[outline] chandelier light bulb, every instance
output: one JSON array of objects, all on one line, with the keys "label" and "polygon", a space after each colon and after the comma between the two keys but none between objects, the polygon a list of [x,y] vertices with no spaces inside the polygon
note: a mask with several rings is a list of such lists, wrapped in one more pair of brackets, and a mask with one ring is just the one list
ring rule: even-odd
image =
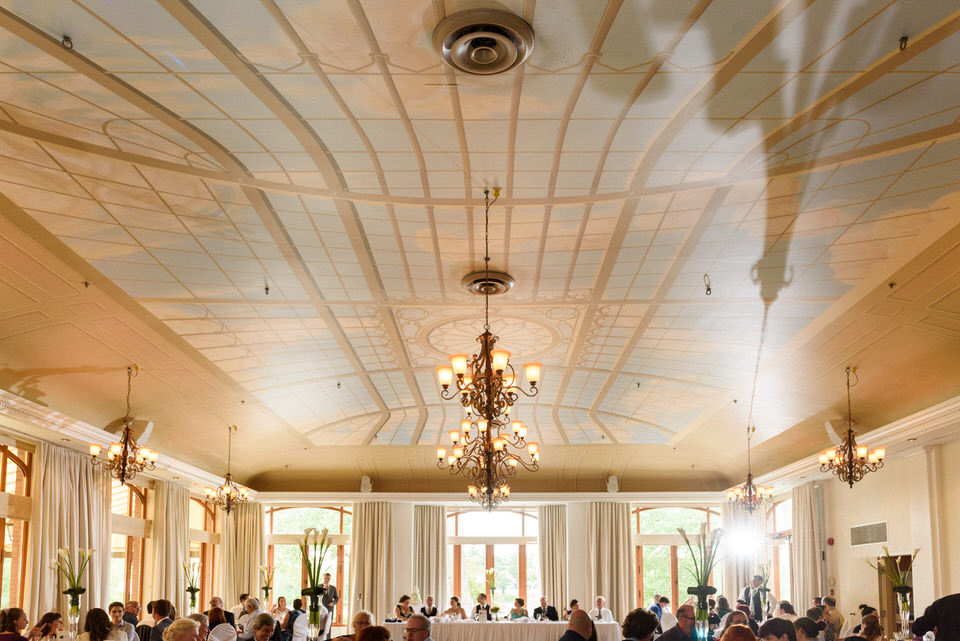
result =
[{"label": "chandelier light bulb", "polygon": [[872,452],[871,454],[870,452],[868,459],[871,464],[875,464],[879,462],[879,459],[876,453],[877,452]]},{"label": "chandelier light bulb", "polygon": [[458,446],[453,448],[453,453],[455,458],[458,459],[462,458],[464,454],[464,450],[462,447]]},{"label": "chandelier light bulb", "polygon": [[517,420],[513,420],[511,423],[513,433],[519,435],[522,428],[522,421]]},{"label": "chandelier light bulb", "polygon": [[442,447],[438,447],[436,451],[438,459],[443,460],[446,456],[446,448]]},{"label": "chandelier light bulb", "polygon": [[526,425],[522,424],[519,432],[518,433],[519,438],[521,439],[525,439],[527,435],[527,431],[528,429]]},{"label": "chandelier light bulb", "polygon": [[472,374],[467,374],[462,377],[463,382],[464,394],[468,394],[467,393],[464,388],[468,388],[473,382],[473,378]]},{"label": "chandelier light bulb", "polygon": [[472,422],[468,419],[464,419],[460,421],[461,430],[466,436],[471,432]]},{"label": "chandelier light bulb", "polygon": [[452,454],[447,457],[447,461],[449,465],[452,465],[456,463],[457,459],[453,454]]},{"label": "chandelier light bulb", "polygon": [[451,441],[455,444],[459,441],[460,434],[458,430],[451,430],[447,433]]},{"label": "chandelier light bulb", "polygon": [[90,444],[89,449],[91,457],[96,457],[101,453],[102,446],[98,444]]},{"label": "chandelier light bulb", "polygon": [[491,353],[492,367],[495,372],[500,373],[505,370],[509,360],[510,352],[506,350],[493,350]]},{"label": "chandelier light bulb", "polygon": [[879,447],[875,449],[875,453],[877,457],[878,460],[881,461],[885,458],[885,448],[883,447]]},{"label": "chandelier light bulb", "polygon": [[469,358],[467,354],[455,354],[450,357],[451,368],[453,372],[458,378],[466,375],[467,371],[467,362]]},{"label": "chandelier light bulb", "polygon": [[473,485],[469,485],[468,488],[468,492],[471,497],[475,497],[477,495],[477,491],[478,491],[477,487]]},{"label": "chandelier light bulb", "polygon": [[482,433],[486,433],[488,426],[488,421],[485,419],[478,419],[477,421],[478,431]]},{"label": "chandelier light bulb", "polygon": [[537,442],[530,442],[528,445],[528,452],[532,455],[536,454],[539,450],[539,447]]},{"label": "chandelier light bulb", "polygon": [[[511,388],[515,385],[517,378],[515,374],[509,373],[503,373],[502,377],[503,387],[506,388]],[[509,413],[509,405],[506,409],[506,413],[510,414]]]},{"label": "chandelier light bulb", "polygon": [[438,381],[443,389],[447,389],[452,382],[454,374],[452,367],[446,366],[437,366],[436,370]]},{"label": "chandelier light bulb", "polygon": [[518,466],[519,462],[516,458],[512,458],[508,459],[507,464],[512,467],[515,468]]},{"label": "chandelier light bulb", "polygon": [[542,364],[538,362],[531,362],[523,365],[524,372],[528,382],[532,386],[536,386],[540,378],[541,372]]},{"label": "chandelier light bulb", "polygon": [[497,438],[493,440],[493,446],[495,451],[503,451],[505,446],[505,442],[502,438]]}]

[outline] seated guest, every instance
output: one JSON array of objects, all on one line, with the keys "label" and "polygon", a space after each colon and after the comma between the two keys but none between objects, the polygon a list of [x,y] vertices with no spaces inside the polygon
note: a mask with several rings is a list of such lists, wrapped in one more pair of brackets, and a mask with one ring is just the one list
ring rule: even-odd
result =
[{"label": "seated guest", "polygon": [[420,614],[415,614],[408,619],[403,631],[403,638],[407,641],[432,641],[430,636],[431,630],[431,622],[429,618]]},{"label": "seated guest", "polygon": [[288,610],[285,597],[281,596],[277,598],[276,605],[271,610],[270,614],[278,621],[282,622],[290,611]]},{"label": "seated guest", "polygon": [[248,641],[254,637],[254,632],[252,624],[258,615],[265,614],[260,608],[260,604],[258,599],[253,597],[248,597],[245,603],[245,616],[241,615],[237,620],[243,629],[238,635],[239,641]]},{"label": "seated guest", "polygon": [[231,611],[224,609],[224,604],[222,598],[214,595],[209,602],[210,610],[203,613],[210,617],[210,613],[213,608],[218,608],[222,610],[225,621],[232,626],[236,628],[236,624],[234,615]]},{"label": "seated guest", "polygon": [[26,641],[26,638],[22,636],[22,632],[26,627],[28,622],[26,612],[20,608],[12,607],[0,611],[0,641]]},{"label": "seated guest", "polygon": [[724,596],[719,596],[717,599],[717,614],[721,619],[732,611],[730,607],[728,599]]},{"label": "seated guest", "polygon": [[689,604],[684,604],[678,607],[676,614],[677,620],[677,625],[665,631],[662,635],[658,637],[658,641],[693,641],[695,634],[695,614],[694,607]]},{"label": "seated guest", "polygon": [[478,604],[473,608],[473,617],[478,620],[483,621],[491,620],[490,606],[487,602],[487,597],[485,593],[478,593],[477,598]]},{"label": "seated guest", "polygon": [[78,641],[123,641],[127,641],[128,638],[125,633],[113,629],[111,625],[110,618],[104,610],[100,608],[93,608],[87,612],[84,624],[84,632],[78,636]]},{"label": "seated guest", "polygon": [[132,625],[136,628],[140,624],[139,617],[141,608],[139,602],[135,600],[130,600],[125,603],[124,610],[123,619]]},{"label": "seated guest", "polygon": [[356,636],[357,641],[391,641],[390,633],[387,628],[380,626],[371,626],[358,633],[357,638]]},{"label": "seated guest", "polygon": [[[659,620],[662,613],[659,603],[661,596],[660,594],[655,594],[652,605],[649,607],[649,611],[650,611],[657,615]],[[642,599],[642,592],[641,597]]]},{"label": "seated guest", "polygon": [[128,641],[139,641],[135,631],[135,627],[126,621],[123,620],[124,606],[122,602],[112,602],[108,608],[112,628],[121,632]]},{"label": "seated guest", "polygon": [[651,610],[657,615],[659,619],[662,619],[662,614],[669,609],[670,600],[667,596],[658,595],[658,599],[656,605],[656,609],[651,608]]},{"label": "seated guest", "polygon": [[538,620],[543,620],[558,621],[559,617],[557,611],[553,606],[549,605],[545,596],[540,596],[540,607],[534,609],[534,618]]},{"label": "seated guest", "polygon": [[293,602],[293,607],[286,615],[281,623],[281,629],[283,632],[283,637],[284,641],[290,641],[292,638],[292,634],[293,626],[296,620],[301,614],[305,614],[305,610],[303,608],[303,601],[299,598],[295,598]]},{"label": "seated guest", "polygon": [[821,607],[822,609],[822,597],[816,596],[812,598],[811,604],[811,608],[817,607]]},{"label": "seated guest", "polygon": [[733,625],[745,625],[751,628],[752,632],[752,627],[750,624],[751,619],[741,610],[737,610],[727,615],[724,627],[717,636],[717,638],[722,637],[726,630],[728,628]]},{"label": "seated guest", "polygon": [[635,641],[651,641],[654,633],[659,625],[659,618],[651,611],[641,608],[637,608],[629,613],[624,619],[621,626],[623,638]]},{"label": "seated guest", "polygon": [[796,621],[798,617],[791,603],[783,600],[778,602],[775,612],[775,617],[785,619],[792,622]]},{"label": "seated guest", "polygon": [[796,633],[796,629],[793,622],[778,618],[772,618],[765,621],[760,627],[758,637],[765,640],[770,637],[772,641],[797,641]]},{"label": "seated guest", "polygon": [[757,639],[750,627],[748,625],[740,624],[735,624],[726,627],[724,633],[719,639],[722,641],[756,641]]},{"label": "seated guest", "polygon": [[412,598],[407,595],[402,595],[399,600],[399,604],[395,607],[394,614],[394,618],[399,620],[404,621],[414,614],[414,611],[410,604]]},{"label": "seated guest", "polygon": [[343,635],[333,640],[335,641],[356,641],[361,631],[362,631],[372,626],[372,615],[370,612],[361,610],[355,614],[352,621],[352,625],[353,633],[348,635]]},{"label": "seated guest", "polygon": [[573,612],[580,610],[579,603],[577,599],[572,599],[569,605],[569,609],[565,611],[563,618],[564,622],[565,621],[569,620]]},{"label": "seated guest", "polygon": [[717,602],[712,596],[708,600],[708,621],[710,629],[714,629],[720,625],[720,616],[717,610]]},{"label": "seated guest", "polygon": [[56,612],[48,612],[42,616],[34,628],[31,629],[27,636],[30,641],[38,641],[41,639],[56,638],[58,634],[63,628],[63,620],[61,615]]},{"label": "seated guest", "polygon": [[[161,599],[156,601],[152,602],[152,616],[154,620],[153,630],[150,633],[150,641],[164,641],[163,634],[167,627],[173,623],[171,615],[173,608],[171,602],[165,599]],[[141,635],[141,640],[145,641]]]},{"label": "seated guest", "polygon": [[183,618],[175,621],[165,628],[162,641],[194,641],[200,625],[194,620],[187,618]]},{"label": "seated guest", "polygon": [[794,621],[794,625],[796,632],[797,641],[818,641],[821,628],[814,620],[808,617],[800,617]]},{"label": "seated guest", "polygon": [[577,609],[570,612],[568,627],[564,634],[558,641],[587,641],[593,637],[595,632],[593,624],[587,612],[583,610]]},{"label": "seated guest", "polygon": [[883,638],[883,630],[880,624],[878,616],[873,614],[869,614],[863,617],[859,634],[847,638],[856,641],[863,639],[870,641],[875,641]]},{"label": "seated guest", "polygon": [[433,596],[428,595],[425,600],[425,604],[420,609],[420,614],[421,614],[429,618],[436,617],[438,613],[438,609],[434,604],[434,600]]},{"label": "seated guest", "polygon": [[514,608],[510,612],[510,619],[517,619],[523,617],[530,617],[527,611],[524,607],[524,599],[518,597],[514,603]]},{"label": "seated guest", "polygon": [[442,613],[444,616],[448,616],[453,618],[468,619],[465,611],[461,606],[459,598],[454,596],[449,599],[450,607]]},{"label": "seated guest", "polygon": [[912,626],[913,633],[918,636],[923,636],[928,632],[936,629],[937,638],[950,639],[960,639],[960,593],[943,597],[934,601],[925,610],[921,617],[916,618]]},{"label": "seated guest", "polygon": [[605,598],[602,596],[597,596],[595,602],[595,607],[589,611],[589,615],[592,620],[596,621],[611,622],[615,621],[611,611],[605,607]]},{"label": "seated guest", "polygon": [[245,610],[245,604],[247,599],[250,595],[247,593],[241,593],[239,596],[239,605],[233,607],[229,610],[234,614],[235,620],[237,624],[241,623],[239,622],[240,615],[244,614]]},{"label": "seated guest", "polygon": [[198,631],[196,637],[197,641],[207,641],[210,630],[209,625],[209,620],[208,616],[202,613],[193,613],[188,615],[185,617],[198,623]]},{"label": "seated guest", "polygon": [[874,608],[865,604],[860,604],[858,607],[861,617],[861,623],[856,625],[851,632],[855,635],[857,635],[860,633],[862,626],[862,619],[868,615],[872,614],[874,615],[878,615],[878,611]]},{"label": "seated guest", "polygon": [[221,607],[212,607],[208,612],[208,620],[207,624],[209,628],[208,639],[216,641],[229,641],[236,638],[236,629],[226,619],[226,613]]},{"label": "seated guest", "polygon": [[[747,617],[749,625],[754,634],[757,634],[759,630],[759,625],[755,619],[750,616],[749,606],[745,604],[738,604],[736,611],[745,614]],[[728,620],[728,626],[729,624],[729,618]]]},{"label": "seated guest", "polygon": [[271,615],[265,612],[261,612],[252,618],[249,627],[252,629],[254,641],[269,641],[273,635],[276,627],[276,621]]}]

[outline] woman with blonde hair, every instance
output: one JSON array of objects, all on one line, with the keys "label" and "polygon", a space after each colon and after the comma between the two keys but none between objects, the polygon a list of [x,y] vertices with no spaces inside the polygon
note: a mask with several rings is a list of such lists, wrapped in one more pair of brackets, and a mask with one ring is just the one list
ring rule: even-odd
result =
[{"label": "woman with blonde hair", "polygon": [[199,628],[199,623],[193,619],[187,618],[181,618],[172,622],[163,632],[162,637],[163,641],[194,641],[197,635]]}]

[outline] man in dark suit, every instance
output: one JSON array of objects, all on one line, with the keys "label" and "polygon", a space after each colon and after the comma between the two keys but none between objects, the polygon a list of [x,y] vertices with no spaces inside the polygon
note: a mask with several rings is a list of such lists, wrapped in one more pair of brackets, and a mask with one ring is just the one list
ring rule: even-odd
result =
[{"label": "man in dark suit", "polygon": [[477,598],[478,603],[474,608],[472,612],[473,617],[481,621],[487,621],[491,619],[490,605],[487,602],[487,597],[485,593],[478,593]]},{"label": "man in dark suit", "polygon": [[[211,598],[209,603],[210,609],[217,608],[222,609],[226,622],[235,628],[236,626],[234,614],[230,610],[225,610],[222,598],[215,596]],[[209,610],[204,612],[205,615],[209,616]]]},{"label": "man in dark suit", "polygon": [[330,573],[325,573],[323,579],[323,585],[324,593],[321,599],[322,604],[333,613],[335,605],[339,602],[339,595],[336,587],[330,583],[331,577]]},{"label": "man in dark suit", "polygon": [[172,609],[172,605],[170,601],[165,599],[161,599],[154,602],[152,616],[156,622],[151,631],[150,641],[163,641],[163,633],[172,623],[170,616]]},{"label": "man in dark suit", "polygon": [[139,616],[141,609],[139,602],[134,600],[125,602],[124,611],[122,617],[123,620],[131,624],[135,628],[140,625]]},{"label": "man in dark suit", "polygon": [[547,605],[547,598],[543,595],[540,599],[540,607],[534,609],[534,619],[542,620],[559,621],[559,616],[554,606]]},{"label": "man in dark suit", "polygon": [[757,621],[763,620],[763,616],[761,598],[760,587],[762,583],[762,577],[758,575],[754,575],[753,580],[741,591],[740,599],[750,607],[750,617]]},{"label": "man in dark suit", "polygon": [[930,631],[936,630],[936,639],[955,639],[960,638],[960,593],[946,596],[934,601],[931,605],[926,608],[923,616],[916,618],[913,624],[912,629],[914,634],[921,636]]},{"label": "man in dark suit", "polygon": [[434,603],[433,596],[428,595],[425,600],[425,604],[420,609],[420,614],[429,618],[436,617],[438,614],[438,610]]}]

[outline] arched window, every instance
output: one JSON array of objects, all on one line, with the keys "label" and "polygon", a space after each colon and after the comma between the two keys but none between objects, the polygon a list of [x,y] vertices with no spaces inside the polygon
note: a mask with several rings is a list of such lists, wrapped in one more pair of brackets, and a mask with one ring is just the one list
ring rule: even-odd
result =
[{"label": "arched window", "polygon": [[300,598],[301,591],[306,585],[306,574],[298,544],[303,538],[305,529],[312,527],[320,530],[327,529],[331,542],[331,547],[323,562],[323,571],[331,574],[331,583],[337,587],[340,599],[335,608],[334,625],[343,625],[344,606],[349,603],[350,593],[349,579],[350,537],[352,530],[352,512],[344,506],[291,507],[279,506],[267,508],[265,512],[265,522],[267,549],[267,564],[274,567],[274,588],[271,598],[274,603],[279,596],[286,597],[287,607],[292,608],[293,598]]},{"label": "arched window", "polygon": [[[0,530],[3,534],[3,545],[0,557],[0,603],[2,607],[19,606],[24,602],[27,558],[27,542],[29,523],[25,518],[17,518],[11,515],[15,510],[13,505],[9,505],[6,515],[0,518]],[[32,453],[18,448],[2,445],[0,449],[0,492],[21,497],[30,496]]]},{"label": "arched window", "polygon": [[771,572],[769,586],[775,596],[780,600],[790,600],[791,592],[792,565],[791,561],[792,517],[792,499],[788,499],[771,504],[767,507],[766,520],[766,531],[768,539],[768,548],[771,554],[770,561]]},{"label": "arched window", "polygon": [[[673,611],[687,597],[686,590],[687,584],[681,585],[681,580],[686,573],[684,569],[689,562],[689,552],[676,528],[681,527],[688,533],[697,533],[702,523],[706,522],[709,531],[720,526],[720,514],[716,509],[701,507],[636,507],[631,511],[634,530],[633,540],[635,549],[636,583],[638,590],[636,606],[649,607],[654,601],[654,594],[670,597]],[[712,585],[720,585],[720,565],[713,572]]]},{"label": "arched window", "polygon": [[[528,602],[539,597],[541,592],[537,512],[536,508],[501,508],[493,512],[478,510],[450,510],[447,515],[447,588],[450,596],[459,596],[465,609],[469,611],[478,594],[485,593],[496,604],[509,610],[515,597],[522,597]],[[491,594],[485,572],[491,568],[494,572],[495,594]]]},{"label": "arched window", "polygon": [[201,499],[191,497],[189,508],[189,525],[190,531],[189,552],[190,564],[198,567],[200,576],[198,602],[203,610],[213,595],[213,574],[215,551],[215,508]]},{"label": "arched window", "polygon": [[112,480],[112,523],[109,592],[110,601],[140,600],[143,588],[143,571],[145,548],[146,510],[147,493],[146,489]]}]

